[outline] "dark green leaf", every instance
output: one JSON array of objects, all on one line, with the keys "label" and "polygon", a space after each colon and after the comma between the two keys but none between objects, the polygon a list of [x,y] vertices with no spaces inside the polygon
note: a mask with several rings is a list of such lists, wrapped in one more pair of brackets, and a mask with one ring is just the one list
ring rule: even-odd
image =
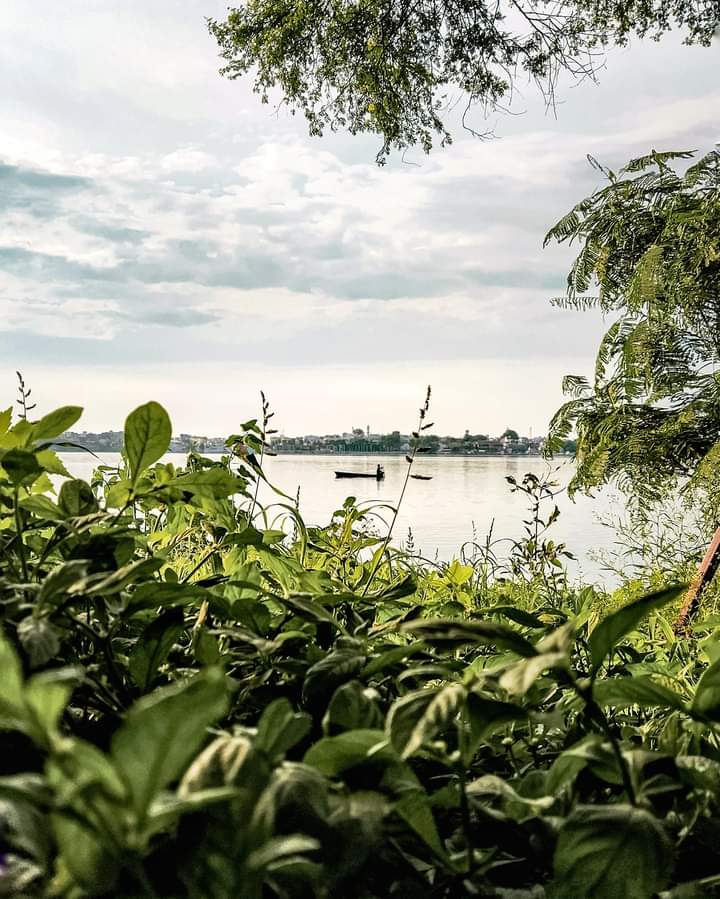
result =
[{"label": "dark green leaf", "polygon": [[283,697],[271,703],[264,711],[257,726],[257,734],[254,742],[255,748],[264,751],[272,761],[276,761],[283,757],[285,753],[302,740],[311,729],[312,719],[305,713],[294,711],[289,701]]},{"label": "dark green leaf", "polygon": [[15,448],[7,451],[0,458],[0,462],[12,484],[16,485],[32,483],[43,471],[34,452]]},{"label": "dark green leaf", "polygon": [[647,595],[631,603],[603,619],[593,630],[588,641],[591,655],[593,673],[597,672],[605,659],[612,650],[625,635],[634,630],[638,625],[650,612],[663,606],[680,596],[685,586],[674,586],[669,588]]},{"label": "dark green leaf", "polygon": [[218,721],[226,711],[228,703],[225,678],[220,670],[207,669],[189,681],[157,690],[142,699],[130,709],[122,726],[115,734],[112,741],[111,755],[131,797],[134,810],[142,818],[157,794],[180,776],[205,739],[207,727]]},{"label": "dark green leaf", "polygon": [[537,654],[535,647],[518,632],[498,623],[486,621],[463,621],[455,619],[421,619],[405,623],[401,628],[428,643],[444,646],[457,646],[470,643],[485,645],[494,645],[526,657],[531,657]]},{"label": "dark green leaf", "polygon": [[660,823],[649,811],[627,805],[582,806],[575,810],[560,831],[554,859],[555,879],[551,893],[552,899],[577,899],[591,896],[596,899],[650,899],[667,884],[672,866],[672,855],[670,843]]},{"label": "dark green leaf", "polygon": [[90,514],[97,510],[97,501],[91,488],[84,480],[72,479],[63,483],[60,489],[58,497],[58,507],[65,517],[76,517]]},{"label": "dark green leaf", "polygon": [[130,655],[129,668],[133,678],[142,692],[147,692],[157,673],[158,669],[166,660],[173,646],[184,631],[184,616],[181,608],[170,608],[149,624],[138,639]]},{"label": "dark green leaf", "polygon": [[605,679],[596,683],[593,689],[593,698],[602,706],[611,706],[620,707],[636,705],[644,708],[657,707],[681,710],[685,710],[685,703],[680,695],[656,682],[650,676],[637,676]]}]

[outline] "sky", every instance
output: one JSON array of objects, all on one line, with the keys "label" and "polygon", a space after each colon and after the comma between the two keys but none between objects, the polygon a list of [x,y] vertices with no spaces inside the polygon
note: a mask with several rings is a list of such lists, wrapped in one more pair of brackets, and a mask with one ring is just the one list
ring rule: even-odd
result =
[{"label": "sky", "polygon": [[432,414],[438,433],[501,432],[507,426],[541,435],[562,398],[560,384],[565,373],[589,373],[604,323],[598,314],[558,310],[549,301],[562,292],[573,248],[542,246],[543,236],[561,215],[602,183],[585,158],[588,153],[614,168],[652,148],[709,150],[720,137],[720,41],[708,49],[684,47],[676,36],[612,51],[597,83],[561,84],[555,115],[530,85],[519,84],[511,112],[475,122],[496,136],[483,142],[458,131],[453,146],[375,166],[378,139],[337,134],[311,139],[301,119],[260,103],[249,82],[222,79],[217,49],[205,27],[205,16],[223,17],[226,4],[210,0],[89,0],[60,4],[53,0],[4,0],[0,58],[0,389],[6,407],[15,395],[15,369],[21,369],[41,413],[63,404],[83,404],[85,430],[120,429],[128,411],[151,398],[167,406],[176,432],[223,435],[258,413],[260,388],[269,398],[278,428],[286,434],[331,433],[369,424],[373,431],[411,430],[428,382],[433,387]]}]

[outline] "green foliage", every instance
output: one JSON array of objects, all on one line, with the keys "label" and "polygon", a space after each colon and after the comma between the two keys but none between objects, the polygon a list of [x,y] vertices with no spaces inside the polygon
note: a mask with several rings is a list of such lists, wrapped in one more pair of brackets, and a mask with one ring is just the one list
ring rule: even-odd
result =
[{"label": "green foliage", "polygon": [[490,542],[447,564],[429,564],[393,547],[377,527],[377,510],[348,499],[327,527],[307,527],[291,504],[280,502],[280,518],[259,507],[254,487],[263,467],[245,451],[263,443],[268,423],[246,422],[218,461],[191,453],[183,470],[161,460],[169,427],[164,410],[152,403],[129,415],[124,463],[99,467],[90,484],[61,475],[42,442],[70,413],[63,409],[45,425],[6,417],[0,453],[0,893],[34,899],[135,896],[169,899],[312,899],[423,896],[625,896],[684,895],[713,888],[720,874],[716,835],[720,826],[720,627],[707,617],[701,641],[681,639],[664,630],[662,609],[678,592],[666,586],[611,609],[601,591],[571,586],[561,564],[567,552],[548,536],[557,514],[553,482],[531,474],[509,485],[531,504],[526,533],[502,563]]},{"label": "green foliage", "polygon": [[275,87],[289,108],[303,112],[312,135],[327,129],[378,134],[382,142],[377,158],[382,164],[393,147],[401,150],[419,144],[428,153],[438,135],[444,144],[452,139],[443,118],[454,94],[466,97],[465,128],[467,111],[475,105],[493,108],[512,90],[513,81],[522,73],[532,79],[550,99],[560,70],[578,79],[592,75],[602,64],[602,49],[612,43],[624,45],[632,34],[659,36],[673,28],[683,29],[687,43],[709,44],[718,22],[716,0],[638,0],[617,5],[598,0],[573,0],[558,6],[539,0],[462,2],[458,0],[402,0],[390,3],[385,0],[337,0],[321,3],[304,0],[251,0],[229,11],[227,19],[208,23],[226,63],[221,72],[232,79],[253,71],[255,89],[267,103]]},{"label": "green foliage", "polygon": [[[569,275],[567,296],[559,302],[578,308],[594,306],[618,316],[600,341],[593,383],[578,376],[567,376],[563,387],[570,398],[554,417],[546,446],[549,453],[562,450],[571,431],[577,430],[577,471],[570,488],[587,490],[612,479],[647,500],[679,478],[714,489],[717,482],[720,428],[720,384],[716,372],[719,356],[717,321],[720,314],[720,154],[714,150],[679,174],[672,163],[689,159],[693,153],[653,153],[635,160],[617,173],[603,169],[608,185],[580,203],[552,229],[545,240],[578,241],[582,247]],[[596,281],[598,294],[586,295]]]}]

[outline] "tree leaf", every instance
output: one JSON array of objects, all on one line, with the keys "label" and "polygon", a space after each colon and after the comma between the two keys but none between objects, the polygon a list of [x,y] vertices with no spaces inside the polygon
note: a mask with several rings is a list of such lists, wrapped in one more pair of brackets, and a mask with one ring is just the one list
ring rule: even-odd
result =
[{"label": "tree leaf", "polygon": [[124,448],[130,470],[132,486],[136,484],[143,471],[156,462],[167,452],[172,434],[171,424],[168,414],[160,404],[151,401],[135,409],[126,419],[124,431]]},{"label": "tree leaf", "polygon": [[130,709],[122,726],[112,738],[111,756],[128,790],[136,814],[142,819],[152,801],[159,792],[180,776],[205,739],[207,727],[223,716],[228,706],[227,690],[223,673],[216,669],[208,669],[189,681],[157,690],[140,700]]},{"label": "tree leaf", "polygon": [[580,806],[570,816],[560,831],[554,858],[555,879],[550,894],[553,899],[576,899],[587,896],[597,899],[650,899],[667,884],[672,866],[671,845],[660,823],[646,810],[623,804],[600,806]]},{"label": "tree leaf", "polygon": [[637,625],[652,611],[665,605],[678,597],[686,588],[682,585],[677,585],[647,595],[631,603],[603,619],[593,630],[588,640],[591,657],[593,675],[597,672],[605,659],[619,641],[628,633],[636,629]]}]

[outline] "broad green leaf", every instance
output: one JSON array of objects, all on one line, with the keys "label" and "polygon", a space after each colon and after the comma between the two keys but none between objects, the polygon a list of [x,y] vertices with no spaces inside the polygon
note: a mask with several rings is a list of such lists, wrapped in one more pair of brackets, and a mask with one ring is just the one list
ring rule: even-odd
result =
[{"label": "broad green leaf", "polygon": [[194,584],[186,584],[175,582],[152,581],[140,584],[132,593],[127,600],[125,614],[131,615],[144,610],[189,605],[194,603],[199,605],[210,596],[207,590]]},{"label": "broad green leaf", "polygon": [[577,899],[591,896],[595,899],[649,899],[666,886],[672,867],[672,852],[670,843],[659,821],[648,811],[625,804],[578,807],[570,816],[560,831],[554,858],[555,879],[550,894],[554,899]]},{"label": "broad green leaf", "polygon": [[156,676],[158,669],[166,660],[173,646],[184,631],[184,616],[181,608],[174,607],[164,612],[147,626],[135,644],[130,655],[129,664],[130,673],[142,692],[146,693]]},{"label": "broad green leaf", "polygon": [[17,630],[18,638],[29,659],[30,667],[34,669],[43,665],[56,656],[60,647],[60,635],[58,631],[50,622],[47,617],[41,617],[34,615],[29,615],[18,623]]},{"label": "broad green leaf", "polygon": [[27,513],[40,519],[46,519],[53,522],[60,521],[65,517],[55,504],[49,497],[42,495],[30,495],[21,499],[19,503],[21,509]]},{"label": "broad green leaf", "polygon": [[440,838],[427,796],[421,792],[413,793],[405,796],[394,804],[393,810],[418,837],[446,864],[450,865],[446,850]]},{"label": "broad green leaf", "polygon": [[303,703],[314,705],[328,701],[337,687],[343,683],[352,679],[361,671],[366,661],[366,655],[357,649],[335,649],[307,670],[303,687]]},{"label": "broad green leaf", "polygon": [[58,436],[70,428],[81,417],[83,410],[80,406],[64,406],[51,412],[32,424],[32,439],[38,441],[47,440]]},{"label": "broad green leaf", "polygon": [[14,706],[20,706],[23,701],[23,686],[22,671],[17,653],[0,629],[0,632],[0,688],[0,702],[6,702]]},{"label": "broad green leaf", "polygon": [[63,483],[60,489],[58,497],[58,508],[67,517],[76,517],[86,515],[96,511],[98,507],[96,498],[89,484],[79,479],[71,479]]},{"label": "broad green leaf", "polygon": [[518,607],[503,605],[493,606],[486,609],[486,612],[490,614],[499,614],[523,626],[534,629],[542,629],[547,626],[538,616]]},{"label": "broad green leaf", "polygon": [[135,409],[126,419],[124,433],[124,448],[130,472],[133,487],[143,472],[151,465],[158,461],[168,450],[172,434],[171,424],[168,414],[160,404],[151,401]]},{"label": "broad green leaf", "polygon": [[280,698],[266,707],[257,726],[257,733],[254,743],[256,748],[265,752],[271,760],[277,760],[307,735],[312,725],[312,718],[305,713],[295,712],[287,698]]},{"label": "broad green leaf", "polygon": [[462,684],[456,683],[442,688],[421,690],[397,700],[390,709],[387,720],[387,731],[392,744],[403,758],[408,758],[426,743],[451,724],[464,704],[468,692]]},{"label": "broad green leaf", "polygon": [[45,671],[34,675],[28,681],[25,688],[25,702],[46,739],[52,738],[57,732],[60,719],[69,701],[74,688],[82,678],[82,669],[65,668]]},{"label": "broad green leaf", "polygon": [[34,452],[17,448],[9,450],[0,457],[0,463],[5,471],[11,483],[17,486],[21,484],[31,484],[43,471]]},{"label": "broad green leaf", "polygon": [[190,472],[177,476],[170,481],[167,486],[177,488],[204,499],[220,499],[239,492],[245,483],[225,468],[216,467],[195,472]]},{"label": "broad green leaf", "polygon": [[691,713],[701,717],[716,720],[720,712],[720,659],[705,670],[697,686],[691,708]]},{"label": "broad green leaf", "polygon": [[631,603],[603,619],[593,630],[588,640],[591,658],[593,675],[597,672],[607,656],[624,636],[637,628],[638,624],[652,611],[665,605],[681,595],[685,587],[680,585],[649,594]]},{"label": "broad green leaf", "polygon": [[643,708],[658,707],[682,711],[686,710],[685,702],[680,695],[656,682],[650,676],[636,676],[605,679],[596,683],[593,689],[593,699],[601,706],[623,707],[636,705]]},{"label": "broad green leaf", "polygon": [[468,755],[467,762],[469,763],[479,745],[493,733],[511,723],[517,721],[524,721],[527,717],[527,712],[522,708],[511,703],[504,702],[470,691],[467,696],[466,703],[466,713],[470,726],[470,739],[467,751]]},{"label": "broad green leaf", "polygon": [[397,755],[389,745],[385,734],[382,730],[368,729],[350,731],[331,737],[325,737],[313,745],[306,753],[303,759],[304,763],[313,767],[330,777],[334,777],[349,769],[368,762],[384,761],[388,762],[397,761]]},{"label": "broad green leaf", "polygon": [[[44,472],[65,477],[70,477],[69,472],[57,453],[52,449],[47,448],[43,449],[37,449],[35,452],[37,459]],[[48,481],[47,487],[49,488],[52,483]]]},{"label": "broad green leaf", "polygon": [[327,736],[339,730],[369,729],[383,726],[383,715],[373,697],[374,690],[365,687],[360,681],[354,680],[340,686],[333,694],[323,718],[323,731]]},{"label": "broad green leaf", "polygon": [[423,651],[426,649],[420,644],[414,643],[394,647],[385,651],[381,655],[367,663],[361,672],[361,676],[366,678],[383,671],[387,668]]},{"label": "broad green leaf", "polygon": [[71,875],[73,882],[73,892],[67,895],[92,895],[92,891],[99,891],[106,895],[112,895],[119,869],[119,860],[108,848],[101,837],[91,825],[69,813],[55,813],[51,817],[55,840],[58,848],[58,858],[57,863],[59,871],[65,870]]},{"label": "broad green leaf", "polygon": [[524,657],[531,657],[537,654],[535,647],[518,632],[506,626],[491,621],[465,621],[454,619],[422,619],[409,622],[401,627],[427,643],[448,647],[472,643],[483,645],[495,645]]},{"label": "broad green leaf", "polygon": [[12,405],[6,409],[0,411],[0,435],[5,434],[8,430],[10,426],[12,419]]},{"label": "broad green leaf", "polygon": [[523,659],[510,666],[501,676],[499,682],[501,687],[512,694],[521,696],[525,694],[539,677],[547,670],[553,668],[562,668],[567,666],[567,654],[563,651],[543,653],[533,657]]},{"label": "broad green leaf", "polygon": [[129,791],[135,812],[141,820],[157,794],[180,776],[204,740],[207,728],[225,714],[228,705],[227,690],[223,673],[216,669],[207,669],[189,681],[157,690],[140,700],[130,709],[122,726],[115,734],[112,741],[111,756]]}]

